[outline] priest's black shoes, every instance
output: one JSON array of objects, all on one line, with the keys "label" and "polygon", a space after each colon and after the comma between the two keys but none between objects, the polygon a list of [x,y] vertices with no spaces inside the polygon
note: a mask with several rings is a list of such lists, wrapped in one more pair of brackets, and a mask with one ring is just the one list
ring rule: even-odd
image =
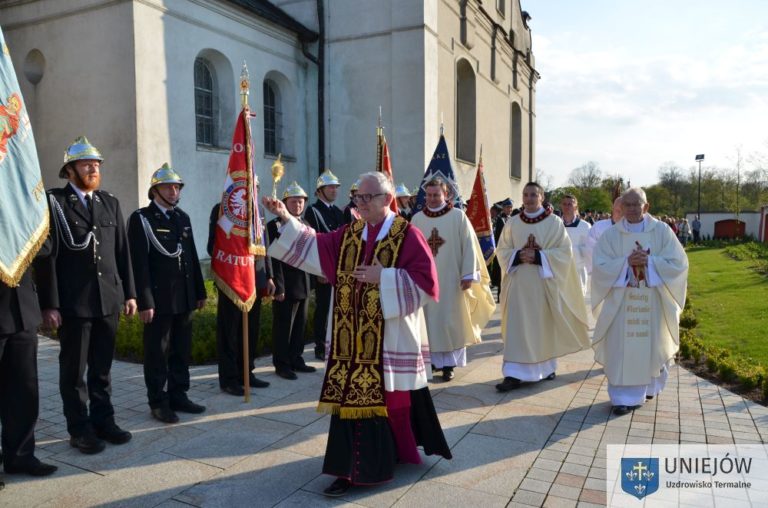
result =
[{"label": "priest's black shoes", "polygon": [[82,454],[95,454],[99,453],[105,449],[105,442],[101,439],[97,438],[93,433],[87,433],[80,436],[72,436],[70,439],[70,445],[73,447],[78,449]]},{"label": "priest's black shoes", "polygon": [[308,373],[312,373],[316,372],[316,368],[315,367],[304,364],[302,365],[294,366],[293,369],[294,372]]},{"label": "priest's black shoes", "polygon": [[264,381],[258,378],[253,374],[251,373],[249,376],[249,383],[250,387],[255,388],[265,388],[269,386],[271,384],[267,381]]},{"label": "priest's black shoes", "polygon": [[55,472],[58,468],[56,466],[44,463],[33,457],[33,459],[26,464],[12,466],[5,463],[4,470],[6,474],[25,474],[33,476],[47,476]]},{"label": "priest's black shoes", "polygon": [[337,478],[330,486],[326,488],[323,492],[326,496],[333,497],[338,497],[344,495],[348,491],[351,486],[350,480],[343,478]]},{"label": "priest's black shoes", "polygon": [[556,374],[557,373],[553,372],[551,374],[544,378],[544,380],[554,380],[556,378]]},{"label": "priest's black shoes", "polygon": [[235,396],[244,396],[244,387],[237,385],[227,385],[221,387],[221,390],[226,393]]},{"label": "priest's black shoes", "polygon": [[615,415],[620,416],[625,415],[630,413],[634,410],[640,407],[639,405],[632,406],[622,405],[616,405],[618,406],[613,406],[612,411]]},{"label": "priest's black shoes", "polygon": [[517,378],[507,376],[509,377],[505,377],[503,381],[495,386],[498,391],[505,392],[520,388],[522,382]]},{"label": "priest's black shoes", "polygon": [[131,440],[132,436],[130,432],[122,429],[113,422],[111,422],[101,427],[96,429],[96,436],[105,441],[117,445],[126,443]]},{"label": "priest's black shoes", "polygon": [[179,422],[179,418],[177,414],[169,407],[165,406],[160,406],[162,407],[152,408],[151,411],[152,417],[159,421],[164,423],[173,424]]},{"label": "priest's black shoes", "polygon": [[294,380],[298,379],[297,375],[291,370],[290,370],[286,368],[284,369],[278,369],[276,370],[276,374],[280,377],[290,380]]},{"label": "priest's black shoes", "polygon": [[205,406],[200,405],[193,402],[187,399],[180,401],[170,403],[170,409],[174,411],[195,414],[203,413],[206,409]]},{"label": "priest's black shoes", "polygon": [[455,378],[454,370],[454,367],[443,367],[442,370],[442,376],[444,381],[449,381]]}]

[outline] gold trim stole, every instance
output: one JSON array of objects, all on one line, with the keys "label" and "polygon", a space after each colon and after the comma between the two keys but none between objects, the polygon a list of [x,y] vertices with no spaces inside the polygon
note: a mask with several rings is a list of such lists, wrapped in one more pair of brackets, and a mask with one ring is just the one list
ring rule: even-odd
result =
[{"label": "gold trim stole", "polygon": [[[361,264],[364,252],[362,233],[366,222],[358,219],[348,227],[344,235],[337,266],[337,280],[333,306],[333,328],[328,362],[317,411],[337,415],[344,419],[370,418],[387,415],[384,393],[383,368],[382,358],[384,331],[384,320],[381,307],[379,284],[359,282],[353,275],[354,268]],[[408,222],[398,215],[394,220],[388,233],[375,247],[375,256],[384,268],[393,267],[401,250]]]}]

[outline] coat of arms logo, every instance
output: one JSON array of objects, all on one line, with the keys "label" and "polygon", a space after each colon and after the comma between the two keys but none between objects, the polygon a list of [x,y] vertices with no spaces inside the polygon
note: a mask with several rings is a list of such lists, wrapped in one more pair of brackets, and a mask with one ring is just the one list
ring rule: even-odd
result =
[{"label": "coat of arms logo", "polygon": [[659,462],[658,458],[621,458],[621,485],[623,491],[640,499],[657,491],[659,487]]}]

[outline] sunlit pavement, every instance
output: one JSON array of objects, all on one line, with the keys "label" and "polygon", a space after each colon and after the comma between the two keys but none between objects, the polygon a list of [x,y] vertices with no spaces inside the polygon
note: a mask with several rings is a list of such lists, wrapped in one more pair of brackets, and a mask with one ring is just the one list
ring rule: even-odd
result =
[{"label": "sunlit pavement", "polygon": [[[69,445],[58,388],[58,343],[44,338],[40,341],[39,368],[41,400],[37,436],[37,457],[60,467],[54,476],[43,478],[5,475],[6,488],[0,494],[0,506],[131,506],[144,507],[223,506],[436,506],[596,506],[605,504],[606,444],[631,443],[760,443],[768,441],[768,410],[677,367],[672,368],[665,392],[628,416],[611,417],[604,376],[588,350],[560,359],[556,380],[537,383],[503,395],[493,388],[500,380],[501,348],[498,314],[484,332],[484,342],[470,348],[468,367],[456,369],[456,379],[445,384],[438,375],[429,386],[454,457],[452,461],[424,456],[423,465],[398,465],[394,481],[376,487],[353,487],[343,498],[325,498],[321,492],[333,479],[320,474],[329,418],[314,411],[322,377],[321,362],[309,361],[319,372],[299,375],[295,382],[275,376],[270,357],[259,358],[256,376],[271,382],[269,389],[253,389],[249,404],[218,389],[216,366],[193,367],[190,399],[208,407],[203,415],[180,414],[180,424],[164,425],[150,418],[141,365],[115,361],[113,368],[113,398],[118,424],[134,433],[132,442],[92,455],[83,455]],[[305,358],[313,357],[308,347]]]}]

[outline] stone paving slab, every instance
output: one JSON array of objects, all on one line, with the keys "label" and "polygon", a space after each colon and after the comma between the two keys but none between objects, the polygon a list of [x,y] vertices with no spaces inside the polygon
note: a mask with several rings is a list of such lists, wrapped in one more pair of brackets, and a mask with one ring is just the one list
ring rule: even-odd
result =
[{"label": "stone paving slab", "polygon": [[[422,465],[399,465],[392,483],[371,487],[354,487],[342,498],[330,499],[321,494],[332,479],[320,473],[327,440],[328,417],[314,411],[324,365],[310,361],[319,371],[290,382],[274,375],[270,358],[258,359],[256,375],[273,383],[267,389],[252,389],[250,403],[219,391],[216,365],[192,367],[190,398],[208,407],[202,415],[180,414],[180,424],[166,426],[150,418],[141,366],[119,361],[113,365],[113,398],[118,423],[133,432],[134,439],[124,446],[110,446],[101,454],[87,457],[69,446],[58,390],[58,343],[42,337],[39,350],[40,416],[36,431],[38,456],[59,466],[57,474],[45,479],[5,475],[6,487],[0,494],[0,507],[69,506],[213,507],[266,506],[370,507],[565,506],[591,507],[605,505],[606,445],[630,443],[762,443],[768,441],[768,408],[744,399],[678,367],[672,367],[665,392],[635,412],[622,417],[611,416],[603,370],[595,364],[591,350],[560,358],[557,378],[503,394],[493,388],[500,381],[501,359],[500,321],[496,315],[484,332],[484,342],[468,349],[468,367],[457,369],[455,380],[445,384],[439,377],[429,386],[454,459],[422,456]],[[694,506],[702,500],[691,497],[657,501],[672,506],[679,502]]]}]

